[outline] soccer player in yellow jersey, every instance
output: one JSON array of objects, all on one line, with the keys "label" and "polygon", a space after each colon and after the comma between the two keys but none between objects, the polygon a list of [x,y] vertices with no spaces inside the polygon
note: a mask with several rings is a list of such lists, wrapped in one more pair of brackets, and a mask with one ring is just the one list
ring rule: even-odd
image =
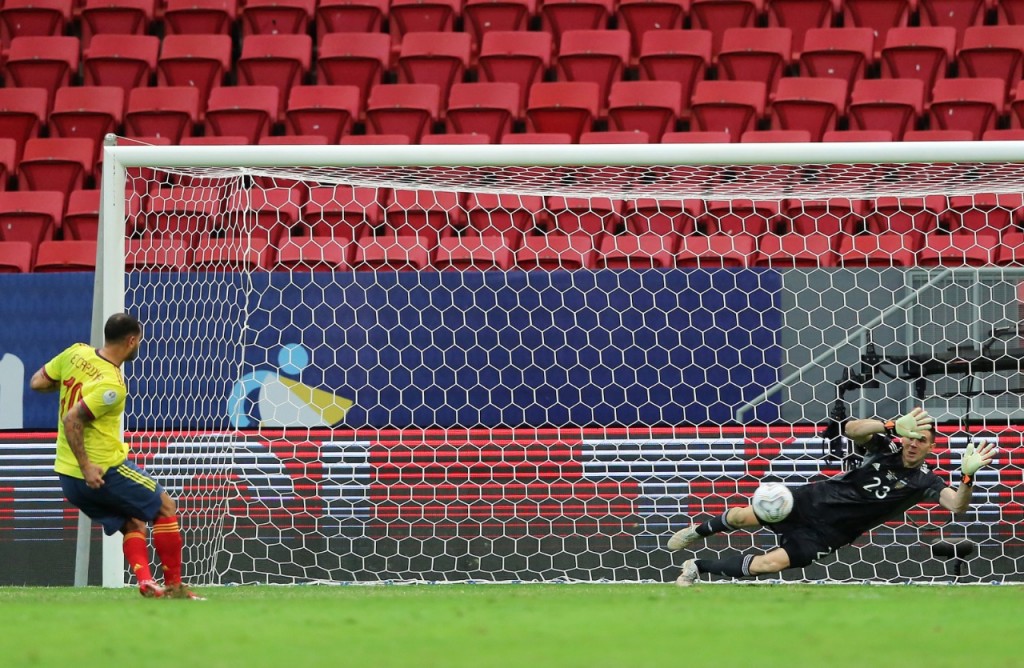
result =
[{"label": "soccer player in yellow jersey", "polygon": [[[123,549],[129,565],[137,579],[141,594],[146,597],[200,598],[181,583],[181,570],[183,541],[178,524],[175,503],[165,490],[145,471],[127,460],[128,447],[119,436],[127,391],[121,371],[121,364],[136,358],[142,338],[141,325],[135,317],[122,313],[111,316],[105,323],[103,348],[95,349],[84,343],[73,344],[44,365],[31,379],[30,388],[40,392],[60,391],[58,436],[55,466],[66,499],[92,519],[100,523],[108,536],[120,531],[124,534]],[[153,544],[163,568],[165,583],[163,588],[154,581],[149,565],[146,537],[147,522],[153,522]]]}]

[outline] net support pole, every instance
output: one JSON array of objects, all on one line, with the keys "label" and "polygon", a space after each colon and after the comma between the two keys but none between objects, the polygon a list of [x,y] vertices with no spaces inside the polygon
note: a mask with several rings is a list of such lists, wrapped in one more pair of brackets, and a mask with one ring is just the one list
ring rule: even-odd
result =
[{"label": "net support pole", "polygon": [[[125,259],[124,238],[126,172],[124,167],[106,147],[102,165],[101,196],[93,306],[93,345],[102,345],[102,325],[110,315],[123,311],[125,302]],[[102,586],[108,588],[124,587],[125,573],[121,535],[104,536],[102,540]],[[104,142],[105,147],[116,146],[116,137],[108,134]]]},{"label": "net support pole", "polygon": [[809,369],[817,366],[825,359],[836,355],[839,350],[850,343],[854,339],[883,321],[891,313],[901,309],[910,303],[916,300],[921,291],[940,282],[952,273],[952,268],[946,268],[930,276],[927,282],[880,312],[873,318],[850,332],[836,345],[823,351],[812,359],[760,394],[737,409],[734,414],[735,421],[742,424],[744,416],[757,405],[798,379]]}]

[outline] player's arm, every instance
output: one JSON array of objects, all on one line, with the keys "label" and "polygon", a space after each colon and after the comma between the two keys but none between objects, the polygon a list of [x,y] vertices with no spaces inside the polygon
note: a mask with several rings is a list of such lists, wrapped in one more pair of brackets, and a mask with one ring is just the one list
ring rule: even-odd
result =
[{"label": "player's arm", "polygon": [[30,380],[30,388],[35,391],[44,393],[56,391],[60,386],[59,381],[52,379],[47,373],[44,366],[34,374]]},{"label": "player's arm", "polygon": [[70,408],[63,419],[64,434],[70,448],[76,459],[83,474],[86,484],[91,488],[96,489],[104,485],[103,476],[105,472],[102,467],[91,462],[85,449],[84,438],[85,424],[93,418],[84,402],[79,402]]},{"label": "player's arm", "polygon": [[997,450],[994,444],[989,444],[985,441],[981,441],[977,447],[972,443],[968,445],[962,458],[960,483],[955,491],[949,487],[942,490],[939,497],[939,505],[955,513],[966,511],[970,505],[973,493],[974,477],[977,471],[990,464],[994,460]]}]

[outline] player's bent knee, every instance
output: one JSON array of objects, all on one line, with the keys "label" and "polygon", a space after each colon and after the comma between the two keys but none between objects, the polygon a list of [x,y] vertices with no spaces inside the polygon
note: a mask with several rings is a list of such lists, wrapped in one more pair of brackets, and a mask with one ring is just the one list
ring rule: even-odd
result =
[{"label": "player's bent knee", "polygon": [[140,532],[144,533],[146,529],[146,523],[140,519],[134,518],[128,518],[125,522],[121,529],[122,533],[126,535],[132,532]]},{"label": "player's bent knee", "polygon": [[786,569],[790,566],[790,560],[787,552],[784,549],[780,548],[766,554],[752,558],[749,568],[752,575],[776,573]]},{"label": "player's bent knee", "polygon": [[172,497],[165,491],[161,495],[161,506],[157,516],[162,517],[171,517],[175,515],[176,511],[176,505]]}]

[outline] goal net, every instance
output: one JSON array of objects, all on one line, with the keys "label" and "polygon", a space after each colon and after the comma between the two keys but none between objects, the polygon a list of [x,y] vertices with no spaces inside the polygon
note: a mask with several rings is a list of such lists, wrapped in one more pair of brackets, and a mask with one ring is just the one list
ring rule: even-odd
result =
[{"label": "goal net", "polygon": [[[185,578],[196,584],[409,580],[673,580],[684,557],[664,548],[670,532],[744,502],[762,480],[796,485],[839,472],[856,458],[838,430],[847,417],[892,417],[921,404],[940,421],[940,440],[929,462],[951,478],[971,437],[995,439],[1003,450],[996,467],[981,472],[972,510],[954,517],[935,505],[920,505],[809,569],[784,573],[783,579],[843,581],[1019,581],[1023,572],[1021,307],[1024,291],[1021,148],[1011,141],[960,143],[682,146],[106,147],[98,282],[102,314],[128,308],[145,323],[142,356],[128,366],[127,436],[139,460],[176,495],[186,539]],[[697,550],[707,556],[775,547],[772,532],[719,535]],[[119,547],[111,546],[104,561],[116,581],[126,579]]]}]

